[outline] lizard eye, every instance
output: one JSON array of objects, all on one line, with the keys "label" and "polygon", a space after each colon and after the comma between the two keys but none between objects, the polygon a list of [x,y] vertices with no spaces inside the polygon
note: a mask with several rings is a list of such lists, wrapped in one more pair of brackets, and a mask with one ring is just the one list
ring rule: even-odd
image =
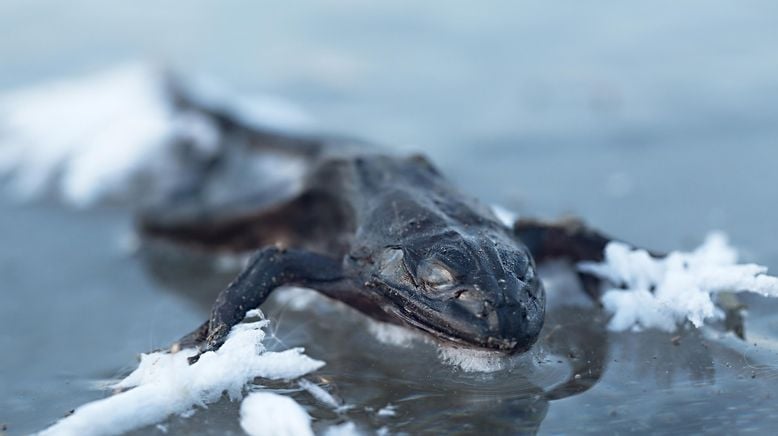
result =
[{"label": "lizard eye", "polygon": [[407,272],[403,263],[404,253],[400,248],[387,248],[382,253],[379,261],[380,275],[388,279],[395,281],[399,281],[407,276]]},{"label": "lizard eye", "polygon": [[446,266],[434,261],[423,261],[419,266],[417,272],[419,279],[430,288],[437,290],[442,290],[455,284],[455,278],[453,274]]}]

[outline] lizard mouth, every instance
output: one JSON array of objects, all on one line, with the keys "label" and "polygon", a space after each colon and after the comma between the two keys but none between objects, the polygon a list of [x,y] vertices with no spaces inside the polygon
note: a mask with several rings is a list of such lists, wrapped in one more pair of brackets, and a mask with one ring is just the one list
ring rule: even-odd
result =
[{"label": "lizard mouth", "polygon": [[[443,302],[434,302],[428,305],[423,298],[414,298],[413,289],[403,289],[382,281],[381,282],[388,290],[383,310],[391,317],[409,326],[422,331],[438,341],[458,347],[495,351],[511,354],[525,351],[530,348],[537,338],[537,334],[530,332],[519,322],[503,322],[498,330],[487,324],[486,318],[477,318]],[[515,310],[506,307],[501,309],[494,309],[491,319],[501,319],[516,316]]]},{"label": "lizard mouth", "polygon": [[390,298],[390,303],[384,305],[383,310],[391,317],[413,328],[420,330],[440,342],[459,347],[501,352],[511,354],[526,351],[534,342],[523,343],[511,337],[501,337],[491,332],[478,323],[468,319],[462,319],[452,316],[426,305],[421,301],[416,301],[404,295],[403,291],[393,288],[392,295],[396,298]]},{"label": "lizard mouth", "polygon": [[458,332],[454,332],[421,322],[414,317],[407,314],[395,307],[390,307],[387,311],[395,318],[400,320],[407,325],[422,331],[428,335],[433,337],[436,341],[454,346],[487,351],[497,351],[502,352],[508,355],[525,351],[530,347],[517,347],[516,341],[510,341],[502,340],[492,337],[487,337],[483,339],[466,338],[461,336]]}]

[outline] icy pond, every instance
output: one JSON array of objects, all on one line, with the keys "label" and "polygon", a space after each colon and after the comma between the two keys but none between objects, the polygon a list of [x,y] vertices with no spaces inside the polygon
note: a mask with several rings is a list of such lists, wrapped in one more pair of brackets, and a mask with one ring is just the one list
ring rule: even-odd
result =
[{"label": "icy pond", "polygon": [[[94,0],[7,2],[0,5],[0,25],[10,37],[0,39],[0,91],[133,59],[151,59],[221,78],[238,90],[268,93],[293,101],[321,126],[427,154],[456,185],[490,203],[501,204],[527,216],[554,217],[570,213],[638,245],[663,250],[695,248],[710,230],[724,230],[743,258],[778,270],[778,62],[777,6],[772,2],[685,2],[600,2],[596,7],[570,2],[555,7],[543,2],[498,1],[489,8],[469,2],[393,2],[382,5],[330,0],[315,5],[169,2],[163,7],[149,0],[110,6]],[[418,342],[397,345],[383,341],[363,316],[327,300],[280,292],[264,310],[271,322],[267,344],[272,350],[303,346],[307,355],[327,364],[304,379],[328,391],[343,406],[337,410],[294,382],[260,382],[270,391],[288,394],[307,409],[317,433],[350,421],[365,434],[472,433],[764,433],[778,425],[778,302],[747,295],[746,341],[713,327],[676,332],[608,332],[606,315],[581,296],[568,271],[544,270],[549,289],[549,313],[541,340],[529,353],[510,359],[496,372],[470,372],[442,357],[434,345]],[[233,273],[213,259],[166,251],[131,252],[132,217],[125,209],[108,207],[79,211],[46,199],[21,204],[6,192],[0,200],[0,401],[0,434],[18,435],[42,430],[78,406],[111,394],[105,387],[135,369],[138,354],[166,345],[203,321],[215,294]],[[225,399],[189,417],[175,417],[136,434],[241,434],[238,403]]]}]

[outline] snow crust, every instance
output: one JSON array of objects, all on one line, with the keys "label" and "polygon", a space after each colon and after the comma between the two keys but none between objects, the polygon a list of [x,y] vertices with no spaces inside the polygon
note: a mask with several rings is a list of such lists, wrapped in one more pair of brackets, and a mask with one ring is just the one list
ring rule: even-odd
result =
[{"label": "snow crust", "polygon": [[[207,159],[218,151],[221,134],[216,124],[207,116],[200,113],[175,107],[170,100],[168,77],[162,71],[142,62],[132,62],[75,78],[59,79],[0,94],[0,175],[11,175],[12,190],[25,200],[53,192],[72,206],[85,207],[106,199],[125,198],[134,193],[133,189],[153,189],[170,182],[176,174],[187,171],[185,159]],[[312,123],[304,114],[288,103],[272,97],[243,98],[231,94],[214,82],[202,79],[180,80],[196,100],[206,106],[230,112],[249,125],[267,128],[306,130]],[[182,156],[182,143],[188,147]]]},{"label": "snow crust", "polygon": [[[98,435],[117,434],[159,422],[173,414],[189,416],[199,407],[218,401],[226,392],[230,399],[237,400],[242,397],[243,389],[256,377],[271,379],[294,379],[320,368],[324,363],[304,355],[301,347],[278,352],[266,351],[262,341],[265,336],[263,329],[268,324],[267,320],[235,325],[221,349],[202,354],[196,363],[189,365],[187,358],[195,354],[196,350],[186,349],[173,354],[161,352],[142,355],[138,368],[113,387],[118,390],[127,390],[107,398],[81,406],[72,414],[40,433],[40,435]],[[262,397],[246,407],[254,413],[258,402],[267,403],[267,397]],[[277,407],[288,409],[288,403]]]},{"label": "snow crust", "polygon": [[636,330],[651,328],[671,332],[688,322],[698,328],[708,321],[722,318],[725,313],[715,305],[716,295],[723,292],[752,292],[769,297],[778,297],[778,278],[767,275],[767,268],[756,264],[737,264],[738,253],[729,243],[724,233],[711,233],[699,248],[691,252],[674,251],[664,258],[652,258],[645,250],[635,249],[623,243],[610,242],[605,249],[605,260],[601,263],[582,262],[578,266],[580,271],[589,273],[606,280],[606,288],[601,300],[606,310],[614,314],[608,326],[613,331]]},{"label": "snow crust", "polygon": [[246,433],[252,436],[314,436],[311,427],[311,418],[303,408],[291,398],[270,392],[256,392],[250,394],[243,400],[240,410],[241,417],[240,422],[241,426]]}]

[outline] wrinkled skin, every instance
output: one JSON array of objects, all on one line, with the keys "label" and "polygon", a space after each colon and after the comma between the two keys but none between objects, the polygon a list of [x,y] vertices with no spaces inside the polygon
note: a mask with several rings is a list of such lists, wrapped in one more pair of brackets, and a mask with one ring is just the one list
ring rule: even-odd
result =
[{"label": "wrinkled skin", "polygon": [[359,206],[360,225],[356,230],[353,245],[346,259],[345,274],[365,286],[377,305],[386,315],[423,330],[439,339],[466,346],[513,352],[528,349],[537,338],[543,324],[545,305],[545,292],[535,273],[535,265],[527,248],[484,207],[450,188],[431,166],[420,158],[400,159],[373,156],[359,158],[355,164],[362,167],[361,175],[391,172],[392,176],[382,178],[377,185],[373,179],[359,182],[365,195]]},{"label": "wrinkled skin", "polygon": [[[537,275],[533,254],[540,259],[564,257],[574,260],[599,260],[608,239],[574,221],[552,224],[521,220],[511,228],[499,222],[490,209],[456,189],[422,156],[396,157],[343,145],[349,141],[327,138],[297,137],[252,129],[211,108],[193,106],[221,123],[227,155],[240,147],[256,155],[282,152],[299,160],[305,167],[300,186],[280,199],[275,188],[229,204],[209,204],[203,193],[213,174],[203,174],[201,187],[187,187],[187,195],[144,213],[138,222],[141,232],[151,238],[160,238],[205,249],[254,253],[244,271],[217,297],[209,320],[175,346],[199,346],[202,352],[219,347],[232,326],[242,321],[246,311],[260,306],[274,289],[286,284],[313,288],[374,318],[422,330],[436,339],[459,346],[513,353],[529,349],[539,336],[545,315],[545,292]],[[223,161],[209,166],[216,173]],[[590,280],[583,281],[589,290],[595,289]]]}]

